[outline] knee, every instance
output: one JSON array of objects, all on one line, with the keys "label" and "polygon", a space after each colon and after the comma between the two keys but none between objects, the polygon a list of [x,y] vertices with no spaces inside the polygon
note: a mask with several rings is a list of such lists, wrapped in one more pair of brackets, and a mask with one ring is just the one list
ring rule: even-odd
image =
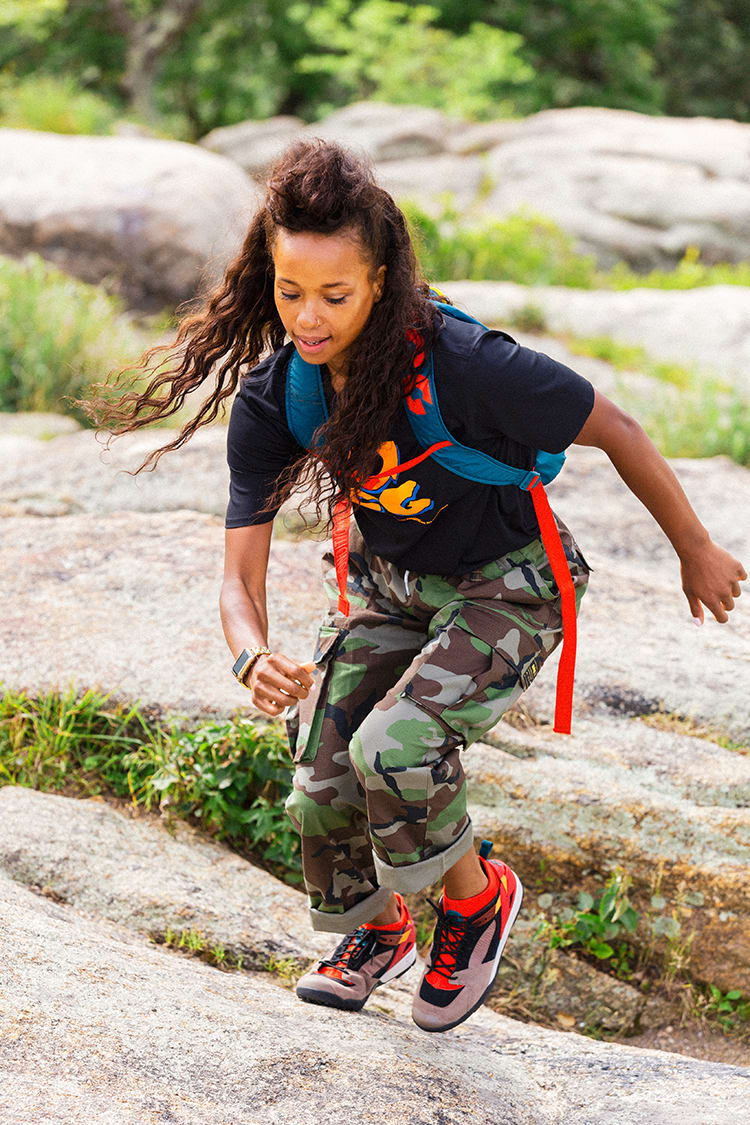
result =
[{"label": "knee", "polygon": [[367,716],[352,737],[349,744],[349,759],[361,785],[366,787],[368,779],[383,772],[383,754],[393,742],[391,715],[390,711],[373,710]]},{"label": "knee", "polygon": [[301,829],[309,797],[296,787],[291,790],[285,801],[285,810],[292,823],[299,833]]},{"label": "knee", "polygon": [[374,742],[370,739],[368,731],[364,731],[360,728],[354,735],[349,744],[349,759],[360,783],[365,786],[367,777],[372,776],[375,771],[375,761]]},{"label": "knee", "polygon": [[401,698],[395,706],[382,710],[372,710],[355,733],[349,743],[349,759],[361,785],[366,789],[372,787],[372,778],[381,778],[391,772],[401,774],[405,771],[430,764],[447,753],[461,739],[456,735],[451,739],[437,719],[418,707],[411,699]]}]

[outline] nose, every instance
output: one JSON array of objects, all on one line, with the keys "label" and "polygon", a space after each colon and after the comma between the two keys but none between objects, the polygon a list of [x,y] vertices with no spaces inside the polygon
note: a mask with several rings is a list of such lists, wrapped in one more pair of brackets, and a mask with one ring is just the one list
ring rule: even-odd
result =
[{"label": "nose", "polygon": [[321,318],[317,306],[314,302],[305,302],[299,310],[297,320],[298,327],[304,330],[317,328],[321,323]]}]

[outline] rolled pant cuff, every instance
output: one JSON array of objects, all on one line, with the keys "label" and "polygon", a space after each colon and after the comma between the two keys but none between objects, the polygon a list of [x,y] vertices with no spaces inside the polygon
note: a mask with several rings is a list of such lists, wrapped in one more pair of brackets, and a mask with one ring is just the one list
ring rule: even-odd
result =
[{"label": "rolled pant cuff", "polygon": [[345,934],[363,924],[370,921],[385,909],[392,895],[392,891],[390,887],[379,886],[372,894],[343,913],[326,912],[310,907],[309,912],[313,930]]},{"label": "rolled pant cuff", "polygon": [[470,821],[461,835],[455,842],[438,854],[412,864],[396,867],[387,864],[380,859],[376,853],[373,857],[377,876],[381,889],[397,890],[401,893],[416,893],[436,882],[465,854],[473,847],[473,826]]}]

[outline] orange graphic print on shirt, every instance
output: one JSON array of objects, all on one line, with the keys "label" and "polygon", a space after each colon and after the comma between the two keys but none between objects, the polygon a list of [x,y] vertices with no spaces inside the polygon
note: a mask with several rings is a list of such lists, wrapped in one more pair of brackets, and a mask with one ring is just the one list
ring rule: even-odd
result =
[{"label": "orange graphic print on shirt", "polygon": [[[353,503],[372,510],[399,516],[406,519],[415,519],[422,523],[431,523],[443,508],[436,510],[434,500],[418,496],[420,486],[415,480],[408,480],[398,483],[398,478],[401,471],[399,464],[399,451],[395,442],[387,441],[378,450],[383,469],[366,480],[353,496]],[[429,512],[432,516],[428,519],[419,518]],[[408,467],[413,467],[415,460],[407,462]],[[416,461],[424,459],[420,456]]]}]

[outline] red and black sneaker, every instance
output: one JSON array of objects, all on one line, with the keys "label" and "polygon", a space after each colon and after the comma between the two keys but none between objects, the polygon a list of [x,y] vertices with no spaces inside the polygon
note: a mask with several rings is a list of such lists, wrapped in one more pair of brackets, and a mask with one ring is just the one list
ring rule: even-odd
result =
[{"label": "red and black sneaker", "polygon": [[487,891],[489,897],[476,912],[467,916],[453,909],[444,910],[444,895],[437,904],[429,900],[437,914],[437,921],[428,963],[413,1001],[412,1014],[415,1023],[425,1031],[444,1031],[456,1026],[468,1018],[483,1002],[495,980],[504,948],[511,928],[515,921],[522,902],[523,888],[519,878],[505,863],[488,859],[492,846],[491,841],[482,841],[479,856],[489,880]]},{"label": "red and black sneaker", "polygon": [[302,977],[296,985],[296,994],[304,1001],[349,1010],[360,1010],[376,987],[404,974],[416,962],[416,942],[414,925],[403,897],[395,893],[401,910],[398,922],[382,927],[366,923],[345,936],[331,955]]}]

